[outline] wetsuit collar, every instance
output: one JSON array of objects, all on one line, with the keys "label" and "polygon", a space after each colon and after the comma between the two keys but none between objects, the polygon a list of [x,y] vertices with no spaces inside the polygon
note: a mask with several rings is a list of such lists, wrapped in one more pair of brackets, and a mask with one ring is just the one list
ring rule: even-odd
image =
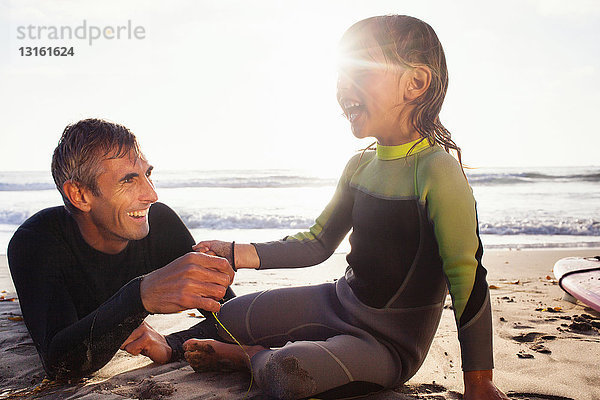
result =
[{"label": "wetsuit collar", "polygon": [[408,155],[412,155],[417,153],[425,149],[430,147],[428,140],[423,138],[421,138],[414,141],[400,145],[390,146],[386,146],[378,144],[376,150],[377,158],[381,160],[392,160],[402,158]]}]

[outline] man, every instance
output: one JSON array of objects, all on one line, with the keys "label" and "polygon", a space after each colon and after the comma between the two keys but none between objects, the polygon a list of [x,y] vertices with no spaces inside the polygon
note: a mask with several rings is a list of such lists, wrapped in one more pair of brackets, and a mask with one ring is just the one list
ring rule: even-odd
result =
[{"label": "man", "polygon": [[134,354],[141,353],[158,362],[166,362],[181,356],[177,351],[185,337],[178,334],[164,337],[153,330],[142,321],[150,313],[171,313],[192,308],[218,312],[220,307],[219,300],[232,294],[228,288],[234,277],[233,269],[225,259],[191,251],[194,240],[178,216],[164,204],[158,203],[151,177],[152,167],[141,152],[135,136],[124,126],[97,119],[86,119],[66,127],[52,157],[52,174],[65,205],[42,210],[24,222],[11,239],[8,250],[9,264],[26,325],[35,344],[45,370],[51,378],[70,379],[88,375],[105,365],[120,347]]}]

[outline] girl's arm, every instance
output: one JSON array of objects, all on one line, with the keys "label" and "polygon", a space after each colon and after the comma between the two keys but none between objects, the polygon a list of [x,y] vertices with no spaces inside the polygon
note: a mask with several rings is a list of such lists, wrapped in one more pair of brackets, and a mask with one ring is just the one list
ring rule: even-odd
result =
[{"label": "girl's arm", "polygon": [[[357,169],[359,154],[350,160],[338,184],[333,198],[309,230],[305,232],[301,232],[278,241],[248,244],[235,244],[234,256],[236,268],[249,268],[260,269],[305,267],[319,264],[331,256],[352,226],[352,218],[353,198],[349,186],[349,181],[352,174]],[[234,261],[232,255],[231,242],[206,241],[196,244],[195,251],[209,251],[219,256],[226,257],[230,262]]]},{"label": "girl's arm", "polygon": [[457,161],[447,153],[440,151],[419,162],[418,178],[421,200],[427,204],[427,212],[433,226],[445,275],[452,300],[461,348],[463,371],[489,370],[493,368],[491,308],[486,276],[487,272],[481,262],[483,249],[478,233],[478,225],[475,201],[470,187]]},{"label": "girl's arm", "polygon": [[455,159],[446,153],[440,152],[423,163],[418,175],[421,195],[421,200],[426,203],[429,217],[433,225],[445,274],[453,304],[461,350],[465,389],[465,400],[478,399],[508,399],[495,386],[492,381],[492,371],[493,365],[491,303],[486,278],[487,273],[481,262],[483,249],[479,236],[476,206],[471,189]]}]

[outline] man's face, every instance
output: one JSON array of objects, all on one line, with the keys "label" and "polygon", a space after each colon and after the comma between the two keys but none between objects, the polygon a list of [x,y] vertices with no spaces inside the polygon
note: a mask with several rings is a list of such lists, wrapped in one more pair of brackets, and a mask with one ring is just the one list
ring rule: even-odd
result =
[{"label": "man's face", "polygon": [[92,247],[111,253],[124,249],[130,240],[138,240],[143,238],[149,233],[148,211],[152,203],[156,202],[158,198],[150,178],[152,167],[145,159],[136,157],[131,153],[125,157],[113,159],[106,159],[101,162],[102,171],[97,179],[100,196],[91,195],[89,216],[91,221],[91,234],[86,239]]}]

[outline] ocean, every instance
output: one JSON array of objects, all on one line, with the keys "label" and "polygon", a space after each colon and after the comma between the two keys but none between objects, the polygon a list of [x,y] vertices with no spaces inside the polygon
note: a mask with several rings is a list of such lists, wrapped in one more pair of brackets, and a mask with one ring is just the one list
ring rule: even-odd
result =
[{"label": "ocean", "polygon": [[[271,170],[169,171],[156,171],[153,175],[160,201],[169,205],[179,214],[197,241],[210,239],[233,240],[240,242],[253,242],[273,240],[309,228],[333,194],[337,180],[336,176],[320,176],[301,170]],[[600,167],[556,167],[530,168],[491,168],[467,169],[467,175],[477,201],[481,237],[485,248],[600,247]],[[13,233],[22,222],[40,209],[62,204],[61,197],[55,188],[49,172],[0,172],[0,254],[6,254],[6,248]],[[349,246],[347,239],[338,248],[337,252],[348,252]]]}]

